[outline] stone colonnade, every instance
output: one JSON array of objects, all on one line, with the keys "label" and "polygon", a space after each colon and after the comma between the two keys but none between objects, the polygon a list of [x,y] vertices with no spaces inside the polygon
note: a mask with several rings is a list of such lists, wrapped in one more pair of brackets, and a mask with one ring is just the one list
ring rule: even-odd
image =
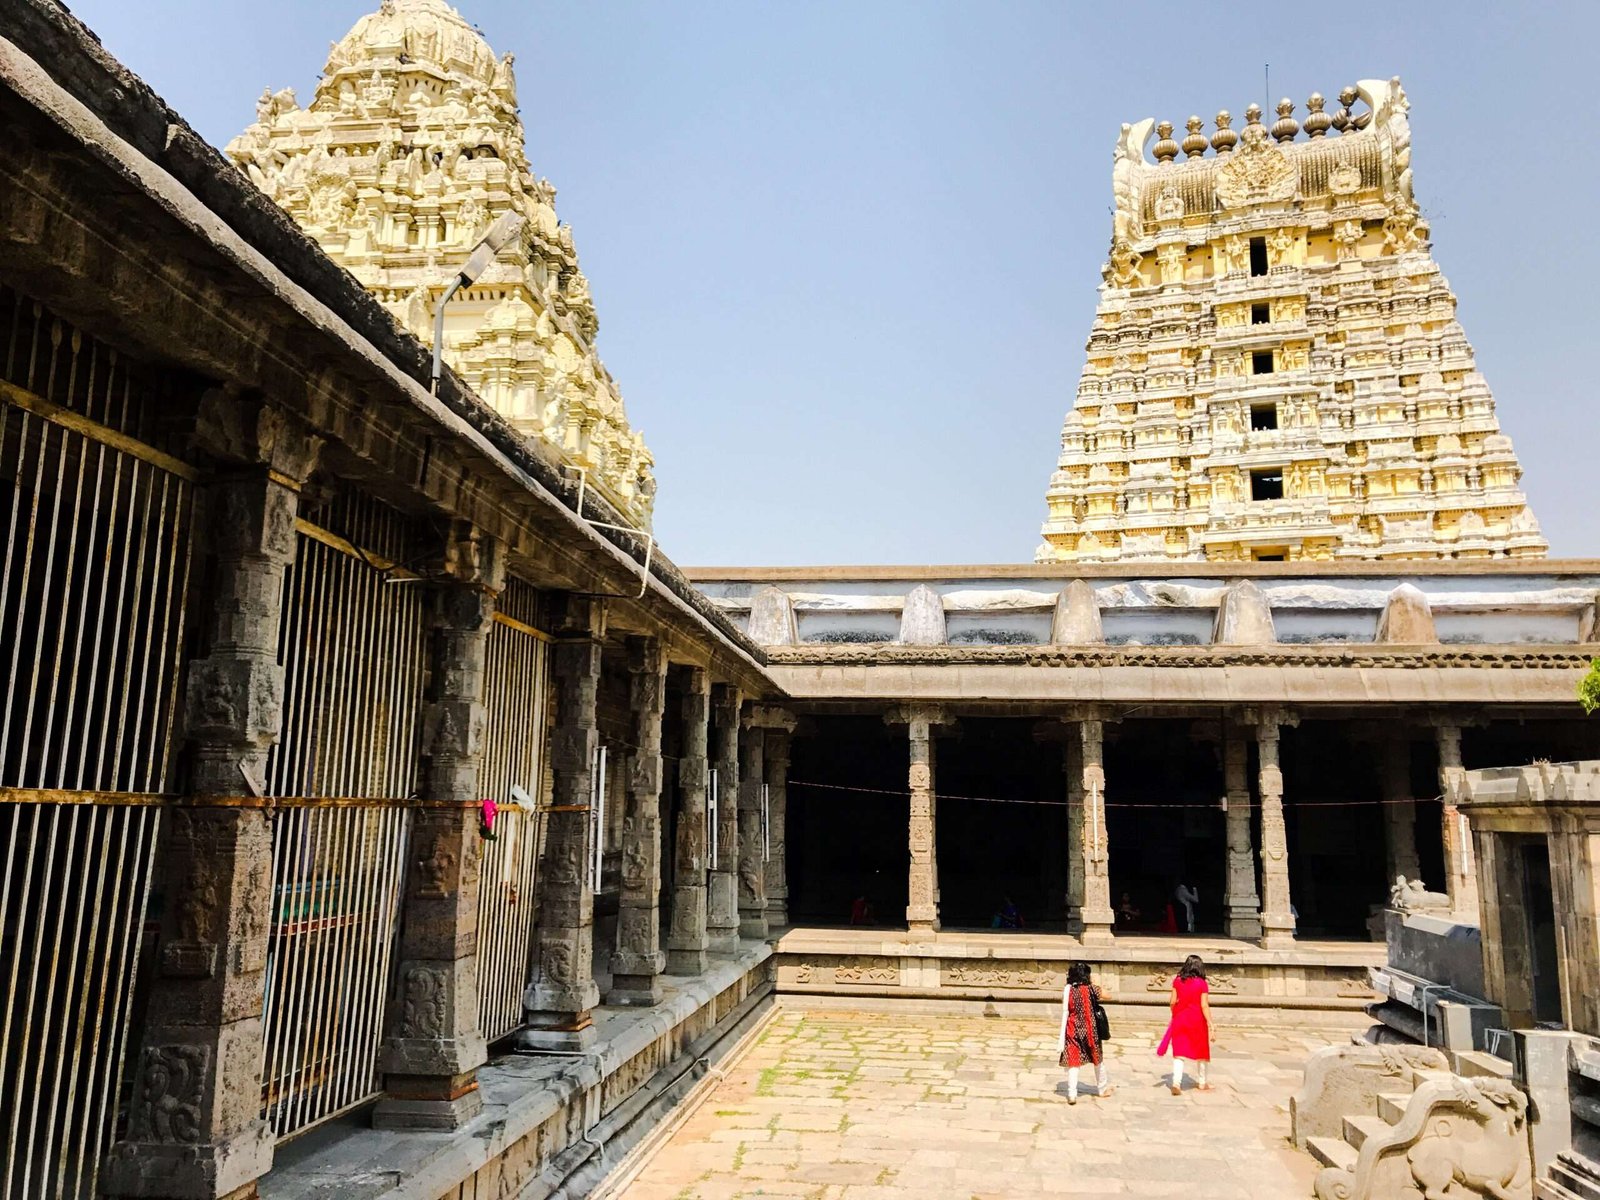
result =
[{"label": "stone colonnade", "polygon": [[[1296,924],[1289,867],[1280,748],[1281,729],[1298,725],[1299,715],[1284,707],[1247,707],[1226,720],[1220,750],[1224,788],[1226,862],[1223,904],[1225,934],[1274,949],[1293,945]],[[1085,705],[1068,708],[1058,719],[1039,723],[1038,740],[1061,743],[1068,830],[1066,907],[1068,932],[1090,945],[1112,941],[1115,920],[1110,887],[1110,848],[1106,816],[1109,786],[1104,761],[1106,728],[1120,719],[1108,706]],[[937,843],[936,734],[959,724],[947,705],[907,704],[889,709],[884,721],[907,730],[908,928],[912,933],[932,934],[940,928]],[[1433,717],[1439,751],[1439,790],[1443,801],[1442,834],[1452,911],[1475,919],[1477,896],[1470,830],[1457,805],[1463,781],[1460,722]],[[1388,875],[1418,876],[1415,799],[1411,794],[1409,742],[1391,731],[1381,738],[1379,752]],[[1256,748],[1255,798],[1252,802],[1249,768],[1251,744]],[[1259,837],[1251,814],[1259,806]]]},{"label": "stone colonnade", "polygon": [[[107,1158],[100,1182],[107,1195],[201,1199],[248,1195],[272,1166],[276,1139],[262,1116],[264,1011],[274,901],[271,817],[262,796],[270,751],[280,738],[286,676],[278,658],[286,570],[296,559],[299,489],[316,464],[320,442],[264,408],[228,417],[225,452],[254,447],[256,459],[209,484],[207,533],[213,564],[205,656],[189,664],[185,710],[191,793],[175,806],[157,869],[172,883],[147,1019],[129,1053],[133,1098],[126,1131]],[[621,843],[619,915],[607,1003],[641,1006],[661,1001],[663,974],[694,975],[785,920],[783,809],[792,718],[779,709],[747,703],[734,685],[714,682],[704,665],[684,663],[680,713],[683,737],[675,843],[662,846],[663,728],[670,654],[660,638],[634,635],[608,641],[606,600],[578,593],[546,592],[551,727],[546,756],[552,787],[540,800],[545,826],[531,972],[517,1044],[525,1050],[580,1050],[594,1041],[593,1011],[602,999],[592,966],[597,826],[592,822],[602,661],[621,646],[628,674],[629,724]],[[394,951],[395,963],[377,1061],[383,1085],[371,1118],[381,1129],[458,1129],[483,1111],[477,1076],[488,1056],[477,1003],[480,830],[490,636],[508,565],[502,543],[460,522],[442,538],[439,558],[426,564],[430,681],[419,716],[420,759]],[[658,909],[666,853],[676,862],[664,951]],[[715,858],[709,851],[713,769],[718,797]]]}]

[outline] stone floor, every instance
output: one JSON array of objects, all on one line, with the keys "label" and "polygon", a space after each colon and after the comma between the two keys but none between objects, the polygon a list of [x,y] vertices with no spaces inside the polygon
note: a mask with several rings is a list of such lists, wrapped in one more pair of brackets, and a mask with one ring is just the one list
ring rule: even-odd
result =
[{"label": "stone floor", "polygon": [[710,1095],[618,1194],[624,1200],[725,1200],[761,1196],[805,1197],[809,1200],[995,1200],[1058,1194],[1088,1200],[1106,1197],[1179,1196],[1195,1200],[1287,1200],[1311,1195],[1314,1163],[1286,1143],[1288,1097],[1299,1086],[1304,1059],[1315,1047],[1344,1040],[1362,1023],[1343,1016],[1307,1014],[1297,1026],[1252,1029],[1243,1016],[1220,1028],[1211,1069],[1212,1092],[1171,1096],[1152,1050],[1159,1030],[1153,1025],[1118,1028],[1109,1061],[1114,1094],[1101,1100],[1088,1088],[1074,1108],[1066,1103],[1064,1073],[1055,1063],[1055,1018],[1036,1019],[782,1010]]}]

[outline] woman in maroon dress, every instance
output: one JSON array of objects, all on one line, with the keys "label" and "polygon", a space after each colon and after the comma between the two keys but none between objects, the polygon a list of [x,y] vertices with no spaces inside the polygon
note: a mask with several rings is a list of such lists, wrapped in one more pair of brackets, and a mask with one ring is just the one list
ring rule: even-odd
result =
[{"label": "woman in maroon dress", "polygon": [[1075,962],[1069,968],[1063,996],[1063,1014],[1060,1037],[1060,1064],[1068,1069],[1067,1083],[1069,1104],[1076,1104],[1080,1069],[1086,1062],[1094,1066],[1096,1075],[1096,1096],[1107,1097],[1112,1092],[1103,1058],[1103,1050],[1093,1009],[1093,1001],[1098,992],[1092,984],[1090,966],[1084,962]]},{"label": "woman in maroon dress", "polygon": [[1210,1055],[1210,1037],[1211,1023],[1205,967],[1199,955],[1189,955],[1172,983],[1170,1002],[1172,1017],[1166,1034],[1157,1050],[1159,1056],[1171,1051],[1173,1058],[1171,1089],[1172,1095],[1181,1095],[1184,1059],[1194,1062],[1198,1091],[1212,1091],[1205,1078]]}]

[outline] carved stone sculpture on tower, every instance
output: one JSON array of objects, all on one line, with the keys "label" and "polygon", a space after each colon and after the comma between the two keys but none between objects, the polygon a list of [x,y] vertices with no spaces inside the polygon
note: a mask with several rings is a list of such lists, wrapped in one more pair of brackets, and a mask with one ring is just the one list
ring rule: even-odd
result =
[{"label": "carved stone sculpture on tower", "polygon": [[498,59],[478,32],[443,0],[387,0],[332,47],[313,100],[302,110],[292,91],[264,92],[256,107],[257,120],[227,146],[226,154],[419,339],[431,343],[435,303],[490,223],[508,210],[527,217],[524,233],[446,310],[444,359],[458,376],[525,435],[548,442],[632,523],[650,526],[655,486],[652,455],[628,422],[619,389],[594,350],[598,318],[567,227],[557,220],[554,187],[533,175],[526,159],[510,53]]},{"label": "carved stone sculpture on tower", "polygon": [[[1430,254],[1429,229],[1413,195],[1408,99],[1397,78],[1342,88],[1334,116],[1320,94],[1309,98],[1303,134],[1285,98],[1269,131],[1256,104],[1238,131],[1224,109],[1209,144],[1194,116],[1180,148],[1167,121],[1123,124],[1113,149],[1113,235],[1085,365],[1049,488],[1039,561],[1213,560],[1224,561],[1405,557],[1469,559],[1544,556],[1547,546],[1519,488],[1521,470],[1455,314],[1456,300]],[[1144,150],[1158,128],[1154,162]]]}]

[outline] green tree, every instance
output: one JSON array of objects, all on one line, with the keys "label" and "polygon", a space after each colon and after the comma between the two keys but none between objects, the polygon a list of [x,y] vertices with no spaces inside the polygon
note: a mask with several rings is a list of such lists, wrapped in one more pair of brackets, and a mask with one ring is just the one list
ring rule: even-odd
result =
[{"label": "green tree", "polygon": [[1578,685],[1578,699],[1587,714],[1593,714],[1600,706],[1600,656],[1591,660],[1589,671]]}]

